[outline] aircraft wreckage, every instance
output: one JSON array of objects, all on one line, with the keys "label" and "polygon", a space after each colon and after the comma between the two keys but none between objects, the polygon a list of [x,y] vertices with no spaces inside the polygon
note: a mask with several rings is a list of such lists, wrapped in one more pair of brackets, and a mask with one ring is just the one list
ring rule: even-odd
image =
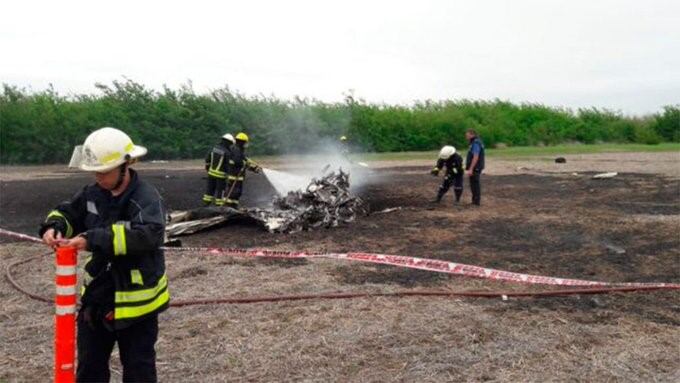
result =
[{"label": "aircraft wreckage", "polygon": [[185,211],[178,211],[172,212],[165,232],[169,238],[190,234],[223,225],[229,222],[250,222],[261,226],[270,232],[291,233],[323,227],[335,227],[340,224],[353,222],[358,214],[368,214],[367,204],[360,198],[351,194],[349,190],[349,174],[340,169],[323,174],[321,178],[313,179],[305,189],[288,192],[286,195],[274,197],[270,207],[264,208],[235,209],[227,207],[206,207]]}]

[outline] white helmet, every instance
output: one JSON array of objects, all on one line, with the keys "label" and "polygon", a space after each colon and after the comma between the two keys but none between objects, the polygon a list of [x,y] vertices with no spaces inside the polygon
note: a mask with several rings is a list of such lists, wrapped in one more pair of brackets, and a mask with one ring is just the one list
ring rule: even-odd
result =
[{"label": "white helmet", "polygon": [[442,148],[439,153],[439,158],[445,160],[451,157],[456,151],[455,147],[446,145]]},{"label": "white helmet", "polygon": [[235,142],[235,140],[232,134],[228,133],[222,136],[222,138],[227,140],[231,142],[233,145]]},{"label": "white helmet", "polygon": [[137,158],[146,154],[147,150],[145,147],[134,145],[132,141],[128,135],[120,130],[109,127],[104,127],[93,132],[87,137],[83,145],[82,152],[82,160],[79,166],[81,170],[97,172],[106,172],[111,170],[131,159]]}]

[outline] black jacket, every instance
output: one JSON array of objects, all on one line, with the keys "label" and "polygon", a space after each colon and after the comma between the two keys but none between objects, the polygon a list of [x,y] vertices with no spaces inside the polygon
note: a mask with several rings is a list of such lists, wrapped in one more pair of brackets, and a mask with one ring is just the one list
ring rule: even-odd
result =
[{"label": "black jacket", "polygon": [[95,305],[114,312],[114,328],[123,328],[136,321],[168,308],[169,298],[165,270],[164,253],[160,248],[164,242],[165,226],[165,210],[162,199],[156,189],[150,184],[140,180],[136,172],[130,168],[131,179],[127,189],[119,196],[113,197],[110,192],[94,184],[86,186],[71,199],[60,204],[48,216],[40,231],[41,236],[50,226],[66,237],[72,237],[82,233],[87,237],[87,250],[93,253],[85,265],[84,282],[82,301],[83,305]]},{"label": "black jacket", "polygon": [[231,149],[232,145],[227,141],[223,139],[221,142],[214,146],[207,155],[205,161],[205,167],[209,175],[216,178],[226,178],[228,168],[228,164],[231,157]]},{"label": "black jacket", "polygon": [[446,165],[446,177],[461,177],[464,175],[463,166],[463,158],[457,153],[455,153],[447,159],[438,159],[436,164],[435,169],[440,170]]},{"label": "black jacket", "polygon": [[258,166],[247,157],[246,157],[244,148],[236,144],[231,147],[231,156],[229,162],[229,166],[227,172],[229,181],[243,181],[245,178],[245,170],[248,169],[253,170]]}]

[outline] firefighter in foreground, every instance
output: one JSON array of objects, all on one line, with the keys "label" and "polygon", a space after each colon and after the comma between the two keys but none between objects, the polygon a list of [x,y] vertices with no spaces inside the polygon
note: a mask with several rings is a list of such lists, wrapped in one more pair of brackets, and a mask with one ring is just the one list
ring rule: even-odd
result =
[{"label": "firefighter in foreground", "polygon": [[229,186],[228,184],[225,200],[227,206],[237,209],[240,203],[240,198],[243,192],[243,185],[245,178],[245,172],[248,170],[258,173],[262,170],[261,167],[251,160],[246,155],[246,149],[249,143],[249,138],[245,133],[241,132],[236,135],[235,139],[235,143],[232,147],[228,168],[228,176]]},{"label": "firefighter in foreground", "polygon": [[228,166],[231,155],[231,148],[235,142],[234,137],[228,133],[223,135],[220,142],[212,148],[205,158],[205,168],[208,174],[206,191],[202,198],[204,205],[209,205],[213,203],[217,206],[223,206],[226,201],[224,194],[226,187]]},{"label": "firefighter in foreground", "polygon": [[83,145],[81,170],[94,173],[95,183],[84,187],[68,201],[62,203],[49,213],[39,232],[44,242],[51,247],[66,246],[88,251],[92,253],[84,267],[81,307],[77,319],[77,382],[108,382],[110,377],[109,362],[114,343],[118,342],[124,382],[153,382],[157,381],[155,346],[158,334],[158,313],[166,309],[169,303],[168,281],[165,272],[164,254],[160,248],[164,241],[165,211],[162,199],[154,187],[140,178],[129,166],[146,153],[146,148],[135,145],[125,133],[117,129],[106,127],[89,134]]},{"label": "firefighter in foreground", "polygon": [[440,151],[438,160],[435,166],[431,171],[432,176],[438,176],[443,167],[446,167],[445,177],[439,188],[436,199],[432,202],[439,203],[445,194],[453,184],[453,186],[455,197],[455,201],[459,203],[463,190],[463,179],[464,175],[463,166],[463,159],[456,151],[455,147],[451,146],[444,146]]}]

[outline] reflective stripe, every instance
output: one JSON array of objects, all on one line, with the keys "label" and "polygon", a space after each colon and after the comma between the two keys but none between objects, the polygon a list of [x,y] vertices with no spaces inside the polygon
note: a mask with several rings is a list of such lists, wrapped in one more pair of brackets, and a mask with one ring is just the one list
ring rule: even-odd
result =
[{"label": "reflective stripe", "polygon": [[66,237],[70,238],[73,234],[73,229],[70,223],[66,217],[60,212],[57,210],[53,210],[48,214],[47,219],[47,220],[52,217],[58,217],[62,219],[63,219],[66,224],[67,228],[67,232],[65,233]]},{"label": "reflective stripe", "polygon": [[59,276],[71,276],[76,274],[76,266],[65,266],[57,265],[56,268],[56,275]]},{"label": "reflective stripe", "polygon": [[208,174],[214,177],[221,178],[225,178],[226,174],[225,172],[220,170],[222,166],[225,156],[224,157],[224,152],[221,152],[220,158],[216,166],[212,166],[214,165],[214,156],[215,152],[212,152],[211,155],[210,165],[209,169]]},{"label": "reflective stripe", "polygon": [[234,181],[234,180],[237,181],[243,181],[244,179],[244,177],[242,176],[229,176],[228,179]]},{"label": "reflective stripe", "polygon": [[220,159],[217,166],[216,166],[214,170],[219,171],[221,172],[219,173],[223,173],[218,169],[221,169],[223,161],[224,161],[224,156],[223,154],[220,158]]},{"label": "reflective stripe", "polygon": [[95,203],[92,201],[87,201],[86,205],[87,207],[87,211],[92,214],[97,215],[98,215],[98,212]]},{"label": "reflective stripe", "polygon": [[114,255],[118,256],[119,255],[125,255],[127,252],[126,245],[125,228],[125,224],[112,224],[113,238],[113,245]]},{"label": "reflective stripe", "polygon": [[204,195],[203,194],[202,200],[205,202],[209,202],[213,201],[214,197],[210,195],[206,195],[208,194]]},{"label": "reflective stripe", "polygon": [[57,315],[61,315],[74,314],[76,310],[76,306],[74,305],[56,305],[55,308],[55,314]]},{"label": "reflective stripe", "polygon": [[214,177],[223,179],[226,178],[225,172],[213,170],[211,168],[208,173],[209,175]]},{"label": "reflective stripe", "polygon": [[56,295],[75,295],[76,293],[76,285],[62,286],[57,285],[56,288]]},{"label": "reflective stripe", "polygon": [[136,269],[132,269],[130,272],[131,276],[131,282],[134,284],[143,285],[143,279],[140,270]]},{"label": "reflective stripe", "polygon": [[119,152],[113,152],[101,158],[100,162],[103,164],[107,164],[115,161],[121,158],[122,156],[123,155]]},{"label": "reflective stripe", "polygon": [[169,300],[169,290],[166,289],[165,291],[152,301],[146,304],[138,306],[132,306],[116,307],[114,313],[114,319],[118,320],[138,317],[152,312],[168,302]]},{"label": "reflective stripe", "polygon": [[117,291],[115,294],[115,303],[131,303],[145,301],[153,298],[154,297],[167,286],[167,278],[165,273],[159,280],[156,286],[148,289],[139,290],[131,291]]},{"label": "reflective stripe", "polygon": [[134,145],[132,141],[130,141],[126,146],[124,149],[126,153],[128,153],[134,149]]}]

